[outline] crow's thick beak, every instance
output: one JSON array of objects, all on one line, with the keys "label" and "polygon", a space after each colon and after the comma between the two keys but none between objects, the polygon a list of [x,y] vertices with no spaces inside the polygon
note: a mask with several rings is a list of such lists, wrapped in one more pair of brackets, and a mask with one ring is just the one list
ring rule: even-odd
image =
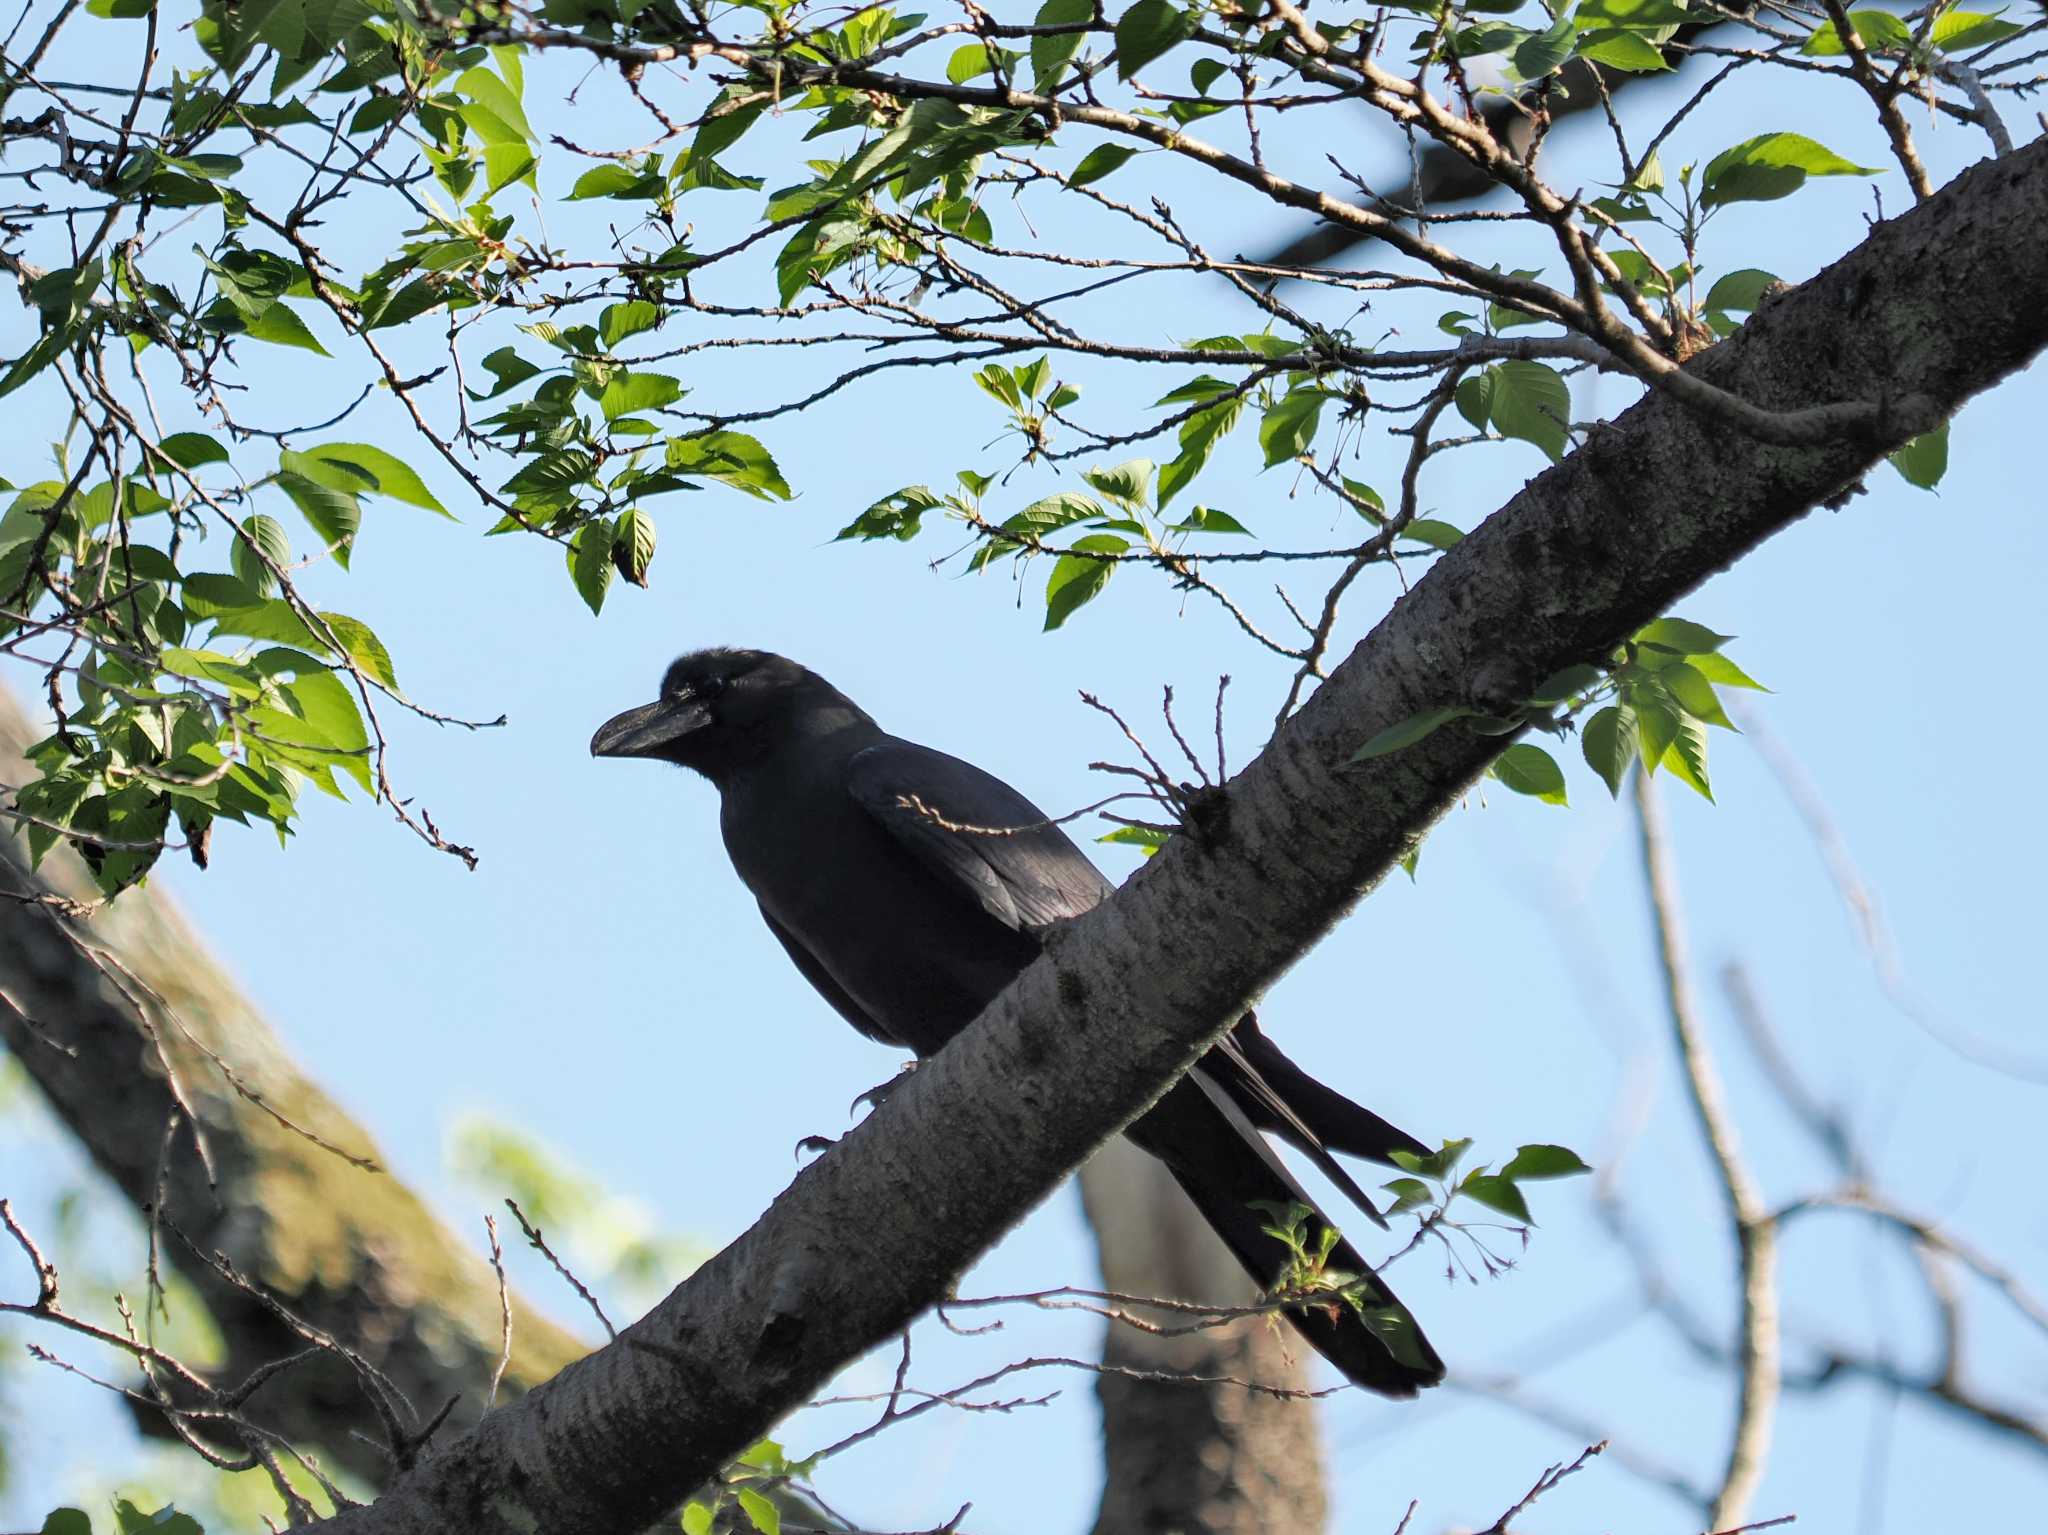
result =
[{"label": "crow's thick beak", "polygon": [[662,757],[679,739],[711,722],[711,712],[703,702],[685,695],[630,709],[610,719],[596,731],[589,745],[593,757]]}]

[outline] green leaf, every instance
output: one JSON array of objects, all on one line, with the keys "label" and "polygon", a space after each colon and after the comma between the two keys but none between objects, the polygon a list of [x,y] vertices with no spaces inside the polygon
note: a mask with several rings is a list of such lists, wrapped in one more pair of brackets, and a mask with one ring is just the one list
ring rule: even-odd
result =
[{"label": "green leaf", "polygon": [[598,402],[607,422],[642,411],[659,409],[680,400],[685,392],[679,380],[671,376],[651,373],[620,372],[613,375],[603,388]]},{"label": "green leaf", "polygon": [[575,534],[566,553],[569,571],[576,590],[595,615],[600,613],[614,572],[612,560],[613,529],[610,521],[600,520],[586,525]]},{"label": "green leaf", "polygon": [[1758,269],[1740,269],[1723,275],[1711,286],[1705,301],[1705,308],[1710,311],[1739,312],[1753,312],[1761,302],[1763,293],[1780,280],[1774,274]]},{"label": "green leaf", "polygon": [[666,194],[667,186],[661,177],[644,168],[633,168],[615,161],[585,171],[573,185],[565,200],[571,201],[604,198],[655,200]]},{"label": "green leaf", "polygon": [[1691,656],[1687,663],[1710,682],[1720,686],[1731,686],[1766,692],[1771,691],[1752,678],[1730,659],[1717,653]]},{"label": "green leaf", "polygon": [[278,485],[298,508],[322,543],[330,548],[338,564],[347,569],[352,543],[360,525],[361,506],[356,496],[295,472],[281,472],[277,478]]},{"label": "green leaf", "polygon": [[1524,1224],[1535,1225],[1522,1194],[1514,1183],[1499,1175],[1475,1174],[1466,1178],[1458,1188],[1459,1193]]},{"label": "green leaf", "polygon": [[1402,536],[1441,550],[1450,550],[1466,536],[1454,525],[1444,521],[1433,519],[1415,519],[1402,530]]},{"label": "green leaf", "polygon": [[741,1488],[736,1493],[737,1500],[756,1530],[762,1535],[780,1535],[781,1529],[779,1512],[770,1500],[758,1492],[748,1488]]},{"label": "green leaf", "polygon": [[1317,431],[1321,409],[1329,397],[1326,391],[1309,385],[1290,392],[1264,413],[1259,432],[1259,440],[1264,453],[1264,466],[1268,468],[1297,457],[1306,452]]},{"label": "green leaf", "polygon": [[1117,144],[1103,144],[1092,149],[1068,176],[1069,185],[1073,187],[1083,186],[1105,177],[1120,167],[1138,152],[1136,147]]},{"label": "green leaf", "polygon": [[1584,693],[1598,685],[1606,674],[1600,668],[1586,664],[1578,664],[1564,668],[1551,676],[1532,693],[1529,701],[1534,705],[1547,706],[1563,703]]},{"label": "green leaf", "polygon": [[1450,721],[1469,716],[1474,712],[1461,706],[1446,706],[1421,711],[1381,730],[1347,760],[1352,764],[1401,750],[1422,740]]},{"label": "green leaf", "polygon": [[1987,46],[2013,36],[2023,29],[2020,25],[2002,20],[1993,15],[1955,11],[1948,11],[1937,18],[1930,33],[1931,43],[1942,51],[1953,54]]},{"label": "green leaf", "polygon": [[1118,20],[1115,30],[1119,80],[1126,80],[1193,34],[1198,19],[1163,0],[1138,0]]},{"label": "green leaf", "polygon": [[1858,166],[1810,138],[1789,131],[1757,135],[1720,153],[1707,166],[1701,177],[1703,207],[1710,209],[1733,202],[1777,200],[1796,191],[1810,175],[1875,175],[1878,168]]},{"label": "green leaf", "polygon": [[1923,489],[1932,490],[1944,476],[1948,462],[1948,423],[1944,422],[1932,430],[1912,439],[1899,449],[1887,456],[1888,460],[1908,483]]},{"label": "green leaf", "polygon": [[[455,80],[455,89],[466,95],[493,119],[524,143],[532,143],[534,135],[518,98],[507,84],[489,70],[480,66],[466,71]],[[477,120],[465,114],[472,127],[477,127]],[[487,141],[492,134],[484,133]]]},{"label": "green leaf", "polygon": [[1151,857],[1164,847],[1169,839],[1169,833],[1149,827],[1121,826],[1095,839],[1098,843],[1137,846],[1145,857]]},{"label": "green leaf", "polygon": [[384,449],[363,443],[337,443],[317,446],[306,450],[303,458],[340,465],[369,477],[369,483],[364,488],[411,506],[431,511],[455,521],[453,515],[430,493],[418,474],[410,465]]},{"label": "green leaf", "polygon": [[1472,1144],[1471,1138],[1444,1141],[1437,1152],[1418,1155],[1407,1151],[1393,1151],[1389,1158],[1398,1166],[1421,1177],[1442,1180],[1448,1176]]},{"label": "green leaf", "polygon": [[1627,72],[1653,72],[1671,68],[1660,48],[1638,32],[1601,29],[1589,34],[1581,33],[1579,54],[1590,61]]},{"label": "green leaf", "polygon": [[991,70],[991,65],[986,45],[978,42],[965,45],[956,50],[947,63],[946,78],[953,84],[963,84]]},{"label": "green leaf", "polygon": [[1549,1179],[1588,1173],[1594,1170],[1575,1153],[1564,1146],[1538,1143],[1521,1146],[1515,1155],[1500,1171],[1499,1177],[1509,1181]]},{"label": "green leaf", "polygon": [[1665,617],[1648,624],[1633,636],[1634,642],[1691,657],[1712,653],[1736,636],[1720,634],[1701,625],[1677,617]]},{"label": "green leaf", "polygon": [[632,300],[608,306],[601,314],[599,328],[607,350],[614,349],[620,341],[658,326],[661,320],[661,311],[656,305],[645,300]]},{"label": "green leaf", "polygon": [[1087,554],[1112,555],[1124,553],[1130,547],[1125,539],[1109,534],[1096,534],[1076,540],[1071,549],[1085,552],[1062,554],[1055,564],[1046,589],[1047,612],[1044,627],[1045,632],[1057,629],[1079,608],[1100,594],[1114,574],[1115,562],[1109,559],[1088,558]]},{"label": "green leaf", "polygon": [[715,1509],[713,1505],[699,1500],[693,1500],[683,1507],[680,1523],[686,1535],[712,1535],[715,1518]]},{"label": "green leaf", "polygon": [[1491,419],[1502,435],[1532,442],[1555,461],[1563,457],[1570,414],[1570,392],[1563,377],[1546,364],[1530,361],[1509,361],[1486,370],[1494,377]]},{"label": "green leaf", "polygon": [[1713,798],[1710,786],[1707,765],[1708,745],[1705,724],[1688,714],[1675,715],[1675,724],[1670,741],[1660,759],[1663,766],[1711,802]]},{"label": "green leaf", "polygon": [[1454,391],[1454,402],[1461,416],[1476,430],[1485,432],[1491,419],[1493,397],[1496,389],[1495,370],[1489,368],[1462,378]]},{"label": "green leaf", "polygon": [[[1084,32],[1078,30],[1069,34],[1033,35],[1030,46],[1035,85],[1042,93],[1064,68],[1084,39]],[[1046,0],[1034,16],[1034,27],[1068,26],[1085,27],[1095,15],[1094,0]]]},{"label": "green leaf", "polygon": [[1563,772],[1550,754],[1541,747],[1530,743],[1518,743],[1507,748],[1495,761],[1492,767],[1493,775],[1512,791],[1537,798],[1547,803],[1563,806],[1568,803]]},{"label": "green leaf", "polygon": [[1409,1210],[1433,1203],[1433,1197],[1428,1186],[1417,1178],[1404,1177],[1390,1180],[1381,1185],[1384,1190],[1395,1195],[1395,1201],[1384,1213],[1391,1216],[1405,1213]]},{"label": "green leaf", "polygon": [[356,699],[339,677],[327,669],[303,671],[283,689],[295,713],[341,755],[335,756],[332,766],[351,775],[366,792],[372,792],[371,766],[368,756],[369,740]]},{"label": "green leaf", "polygon": [[166,437],[157,445],[162,454],[181,467],[193,469],[212,463],[230,461],[229,451],[211,436],[196,432],[179,432]]},{"label": "green leaf", "polygon": [[399,693],[399,687],[388,651],[375,634],[361,621],[336,612],[321,612],[318,616],[341,644],[348,658],[368,677],[393,693]]},{"label": "green leaf", "polygon": [[1514,48],[1509,57],[1514,74],[1523,82],[1533,82],[1548,76],[1572,56],[1576,35],[1576,25],[1568,8],[1561,7],[1555,22],[1545,31],[1529,38]]},{"label": "green leaf", "polygon": [[1604,706],[1590,720],[1582,733],[1582,750],[1586,761],[1607,784],[1612,794],[1618,797],[1623,780],[1637,753],[1637,725],[1634,708],[1624,704]]},{"label": "green leaf", "polygon": [[1694,666],[1685,661],[1658,671],[1658,679],[1687,714],[1708,724],[1734,730],[1706,676]]},{"label": "green leaf", "polygon": [[719,480],[758,498],[788,500],[793,494],[771,455],[758,440],[747,434],[723,430],[669,439],[666,451],[666,465],[677,473]]},{"label": "green leaf", "polygon": [[[1848,18],[1855,33],[1868,50],[1875,52],[1891,51],[1906,52],[1912,47],[1912,32],[1904,20],[1888,12],[1866,9],[1848,12]],[[1834,20],[1824,22],[1808,39],[1800,51],[1807,56],[1838,56],[1847,52],[1845,40]]]},{"label": "green leaf", "polygon": [[656,547],[656,530],[652,519],[640,507],[628,507],[618,518],[615,526],[612,553],[614,567],[623,578],[633,585],[644,588],[648,585],[647,572]]},{"label": "green leaf", "polygon": [[1151,460],[1133,459],[1109,468],[1092,468],[1084,471],[1082,477],[1091,487],[1110,499],[1126,506],[1141,506],[1149,499],[1155,466]]},{"label": "green leaf", "polygon": [[252,338],[273,344],[289,346],[311,351],[323,357],[331,356],[309,330],[302,319],[284,302],[271,303],[259,316],[245,324],[242,333]]},{"label": "green leaf", "polygon": [[253,589],[267,596],[277,587],[277,578],[249,546],[250,541],[275,565],[284,566],[290,562],[290,543],[283,526],[276,520],[264,514],[254,514],[243,520],[241,527],[246,538],[237,538],[230,547],[230,560],[236,574]]}]

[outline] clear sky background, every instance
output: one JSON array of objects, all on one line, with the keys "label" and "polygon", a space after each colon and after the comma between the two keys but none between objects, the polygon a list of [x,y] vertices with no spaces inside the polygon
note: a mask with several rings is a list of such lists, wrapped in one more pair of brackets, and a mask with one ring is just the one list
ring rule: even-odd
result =
[{"label": "clear sky background", "polygon": [[[773,647],[817,667],[896,732],[979,761],[1058,813],[1106,793],[1085,765],[1122,745],[1075,694],[1086,687],[1153,730],[1161,685],[1200,700],[1229,672],[1232,762],[1256,752],[1287,677],[1211,606],[1130,571],[1058,634],[1040,635],[1043,577],[929,568],[955,545],[938,529],[911,546],[833,545],[832,532],[880,494],[1014,461],[998,412],[962,373],[924,370],[760,428],[800,496],[771,506],[717,488],[664,507],[651,592],[616,589],[601,620],[583,608],[551,548],[500,538],[424,448],[411,457],[461,524],[385,503],[370,508],[352,571],[309,574],[314,600],[371,621],[414,698],[507,727],[474,735],[396,719],[398,784],[483,858],[475,874],[421,846],[379,810],[309,796],[292,846],[223,826],[207,873],[171,857],[159,877],[267,1010],[299,1062],[378,1136],[389,1164],[476,1239],[496,1199],[450,1175],[443,1146],[472,1110],[514,1125],[707,1249],[741,1232],[794,1176],[796,1140],[842,1129],[849,1097],[893,1071],[893,1056],[849,1032],[792,971],[726,866],[706,785],[659,765],[590,761],[591,729],[652,692],[671,655],[708,642]],[[2034,374],[1971,406],[1955,424],[1949,478],[1930,496],[1882,469],[1842,512],[1818,512],[1679,605],[1774,691],[1747,701],[1816,787],[1895,934],[1909,988],[1938,1029],[2040,1063],[2048,1052],[2035,967],[2043,839],[2036,779],[2048,749],[2036,678],[2048,541],[2039,486],[2044,390]],[[1472,1135],[1482,1158],[1556,1140],[1609,1167],[1676,1287],[1716,1330],[1731,1325],[1733,1252],[1667,1046],[1631,821],[1568,747],[1568,811],[1496,791],[1472,796],[1428,841],[1415,882],[1396,875],[1273,992],[1266,1026],[1303,1064],[1425,1138]],[[1965,1233],[2023,1277],[2048,1278],[2037,1130],[2048,1090],[1964,1059],[1888,999],[1807,828],[1750,744],[1716,733],[1713,807],[1666,786],[1694,951],[1746,1152],[1774,1203],[1831,1186],[1831,1168],[1759,1074],[1712,979],[1726,961],[1745,965],[1806,1081],[1854,1124],[1891,1195]],[[1498,1282],[1446,1282],[1428,1250],[1395,1275],[1459,1377],[1510,1376],[1622,1445],[1705,1484],[1719,1471],[1734,1387],[1650,1317],[1581,1180],[1542,1187],[1528,1255]],[[1915,1399],[1852,1383],[1787,1399],[1755,1518],[1794,1512],[1815,1533],[2006,1525],[2048,1495],[2048,1459]],[[1049,1371],[1004,1394],[1060,1393],[1051,1404],[1004,1414],[935,1414],[823,1469],[819,1486],[873,1529],[929,1528],[971,1500],[973,1531],[1083,1531],[1098,1495],[1097,1425],[1089,1377]],[[1409,1406],[1347,1391],[1325,1405],[1339,1531],[1389,1531],[1416,1497],[1418,1530],[1487,1524],[1588,1436],[1451,1387]],[[1909,1262],[1850,1215],[1795,1230],[1783,1254],[1789,1368],[1828,1343],[1924,1369],[1935,1339]],[[168,1481],[132,1465],[122,1411],[82,1381],[17,1363],[0,1374],[14,1472],[0,1526],[31,1524],[55,1501]],[[1719,269],[1761,264],[1797,282],[1860,237],[1871,184],[1847,178],[1727,215],[1716,229]],[[1760,72],[1691,120],[1667,168],[1767,128],[1797,128],[1870,165],[1885,154],[1858,101]],[[968,1295],[1091,1281],[1090,1244],[1071,1188],[1058,1192],[963,1282]],[[916,1330],[914,1381],[946,1389],[1024,1354],[1092,1352],[1093,1324],[1020,1310],[991,1338]],[[1200,496],[1293,547],[1344,537],[1343,516],[1234,444]],[[1610,1458],[1542,1503],[1530,1528],[1685,1532],[1696,1514]],[[1967,1284],[1972,1383],[2038,1417],[2048,1399],[2048,1342],[1981,1286]],[[1131,339],[1166,342],[1256,323],[1208,288],[1124,289],[1093,313]],[[1424,481],[1427,512],[1470,528],[1543,463],[1517,443],[1453,455]],[[0,1122],[4,1188],[34,1217],[81,1176],[78,1156],[16,1098]],[[264,363],[275,386],[240,406],[259,425],[317,419],[360,387],[360,370],[291,357]],[[807,391],[823,365],[784,351],[689,375],[720,410]],[[1246,228],[1175,166],[1159,184],[1226,249],[1263,250],[1293,225]],[[631,143],[646,133],[603,78],[584,86],[572,122],[584,142]],[[1136,380],[1058,363],[1095,404],[1142,406],[1190,370]],[[140,1278],[141,1235],[109,1221],[76,1260]],[[1918,118],[1937,175],[1978,156],[1980,140]],[[1346,607],[1348,647],[1398,592],[1376,571]],[[533,66],[526,106],[543,124],[580,69]],[[618,206],[548,207],[557,241],[589,236]],[[1361,117],[1355,166],[1398,175],[1402,154]],[[728,159],[780,185],[775,124]],[[1436,304],[1361,321],[1428,345]],[[806,1414],[782,1434],[798,1454],[854,1421]],[[1057,482],[1025,469],[991,506],[1006,514]],[[1601,381],[1578,386],[1581,416],[1611,414],[1628,391]],[[526,1289],[578,1328],[575,1299],[524,1269]],[[839,1390],[883,1389],[893,1356],[851,1366]],[[664,101],[696,111],[709,86],[649,77]],[[1393,449],[1369,439],[1362,477],[1392,488]],[[315,441],[395,435],[390,411]],[[582,164],[551,153],[542,187],[559,197]],[[59,428],[48,398],[19,397],[40,437]],[[1128,165],[1111,188],[1134,197],[1158,156]],[[1630,107],[1640,122],[1675,99],[1652,85]],[[1597,152],[1581,126],[1559,135],[1562,155]],[[1909,196],[1895,171],[1877,179],[1889,211]],[[370,252],[388,229],[331,229]],[[26,321],[8,312],[1,351],[18,352]],[[699,228],[753,211],[744,193]],[[1312,172],[1323,144],[1288,146]],[[1117,878],[1131,856],[1097,850]]]}]

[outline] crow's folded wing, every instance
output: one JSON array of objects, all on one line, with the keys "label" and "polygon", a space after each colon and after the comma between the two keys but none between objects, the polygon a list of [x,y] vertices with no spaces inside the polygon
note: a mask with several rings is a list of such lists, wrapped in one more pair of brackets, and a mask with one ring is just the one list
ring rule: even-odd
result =
[{"label": "crow's folded wing", "polygon": [[935,875],[977,902],[989,914],[1014,931],[1033,933],[1086,912],[1113,889],[1075,844],[1035,806],[1007,784],[967,762],[912,743],[892,739],[858,752],[848,766],[848,789],[854,799]]}]

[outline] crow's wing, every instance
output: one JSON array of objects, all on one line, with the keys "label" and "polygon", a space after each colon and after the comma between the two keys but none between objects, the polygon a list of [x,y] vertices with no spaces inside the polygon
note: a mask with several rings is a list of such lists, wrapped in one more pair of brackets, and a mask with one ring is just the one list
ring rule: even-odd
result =
[{"label": "crow's wing", "polygon": [[1015,931],[1032,934],[1088,911],[1113,889],[1069,838],[1020,793],[992,775],[950,755],[893,738],[858,752],[848,763],[847,786],[853,798],[936,876],[973,898],[988,914]]}]

